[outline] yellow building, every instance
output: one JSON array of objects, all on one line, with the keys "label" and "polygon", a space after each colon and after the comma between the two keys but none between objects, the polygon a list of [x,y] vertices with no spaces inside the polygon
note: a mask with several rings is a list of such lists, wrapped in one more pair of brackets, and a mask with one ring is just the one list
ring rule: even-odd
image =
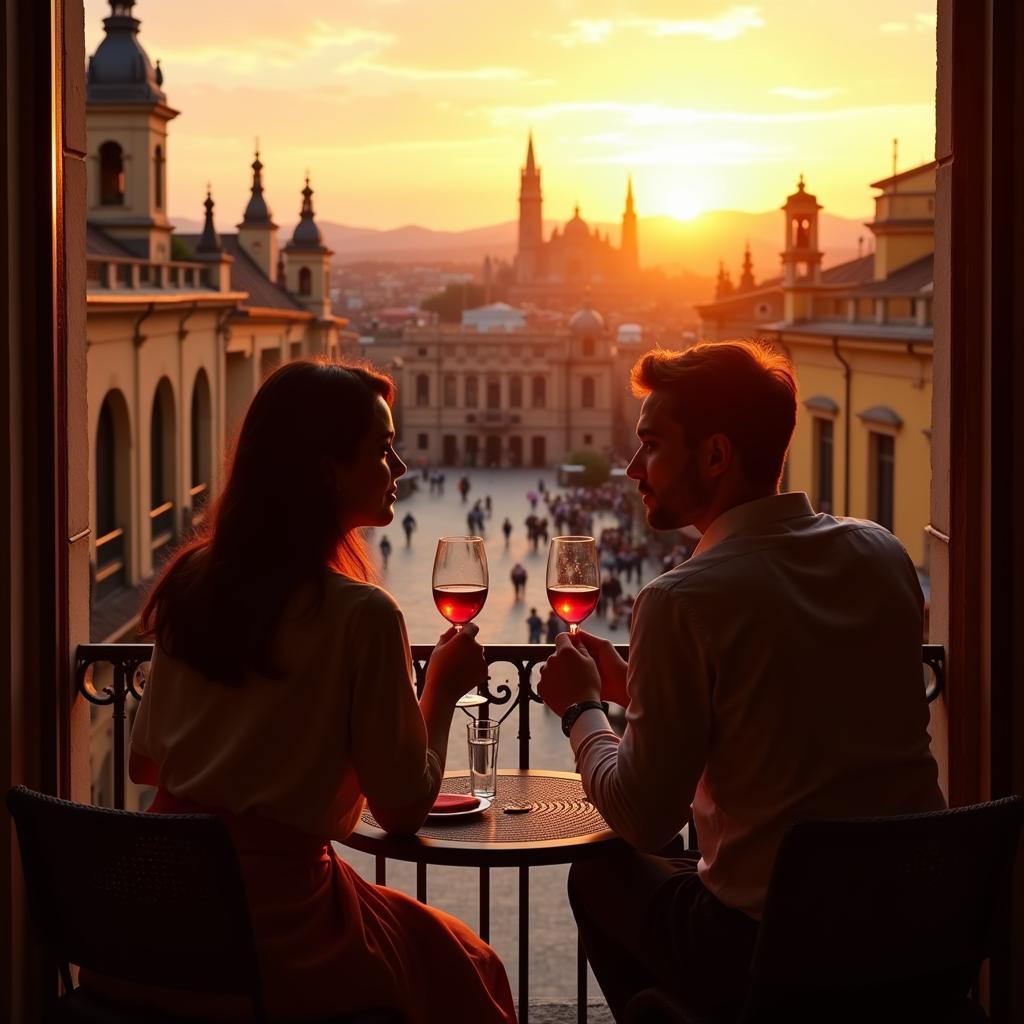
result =
[{"label": "yellow building", "polygon": [[290,242],[279,253],[276,228],[264,197],[259,154],[253,164],[252,195],[237,234],[219,234],[214,225],[212,197],[206,196],[204,231],[194,235],[176,235],[167,217],[168,124],[178,113],[167,104],[161,69],[152,66],[138,39],[139,25],[129,0],[117,0],[104,22],[106,34],[89,63],[86,86],[88,195],[87,260],[87,353],[84,377],[88,393],[92,640],[119,640],[132,630],[145,585],[173,545],[188,533],[216,491],[224,451],[263,377],[281,363],[300,356],[339,352],[345,321],[330,315],[327,281],[331,256],[316,227],[308,179],[302,194],[300,221]]},{"label": "yellow building", "polygon": [[732,290],[722,275],[717,301],[699,307],[703,337],[713,340],[741,337],[768,338],[789,356],[797,369],[801,405],[784,481],[787,488],[806,491],[817,509],[876,521],[894,531],[926,577],[931,463],[932,315],[935,163],[929,163],[871,184],[877,190],[874,219],[866,225],[875,237],[874,253],[825,269],[818,241],[818,202],[801,181],[783,206],[782,277],[756,284],[748,264],[740,288]]},{"label": "yellow building", "polygon": [[527,326],[494,330],[467,328],[406,330],[402,343],[399,396],[404,458],[412,464],[545,467],[564,461],[572,452],[587,451],[609,457],[612,451],[614,393],[612,344],[600,314],[586,306],[571,318],[567,329],[530,330]]}]

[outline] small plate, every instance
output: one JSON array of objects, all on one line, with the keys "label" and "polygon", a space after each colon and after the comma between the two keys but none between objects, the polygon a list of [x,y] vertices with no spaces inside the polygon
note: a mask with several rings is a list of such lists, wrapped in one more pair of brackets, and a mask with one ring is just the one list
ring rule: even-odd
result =
[{"label": "small plate", "polygon": [[486,810],[490,807],[492,802],[490,798],[480,797],[478,806],[472,809],[452,812],[429,812],[427,817],[434,820],[440,820],[455,819],[478,814]]}]

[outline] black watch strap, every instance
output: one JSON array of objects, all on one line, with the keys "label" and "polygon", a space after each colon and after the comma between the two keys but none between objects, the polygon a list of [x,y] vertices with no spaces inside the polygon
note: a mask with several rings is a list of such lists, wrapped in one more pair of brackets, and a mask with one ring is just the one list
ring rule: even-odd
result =
[{"label": "black watch strap", "polygon": [[607,716],[609,708],[608,701],[586,700],[569,706],[561,718],[561,725],[563,734],[568,737],[575,722],[586,710],[602,710]]}]

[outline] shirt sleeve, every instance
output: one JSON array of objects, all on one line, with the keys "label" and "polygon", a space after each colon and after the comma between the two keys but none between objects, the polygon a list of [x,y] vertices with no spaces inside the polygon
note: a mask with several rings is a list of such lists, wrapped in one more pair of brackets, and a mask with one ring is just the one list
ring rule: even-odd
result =
[{"label": "shirt sleeve", "polygon": [[602,715],[587,712],[573,727],[571,740],[585,791],[613,829],[638,849],[656,851],[668,843],[686,823],[696,787],[704,768],[709,746],[713,675],[708,637],[682,595],[656,586],[643,589],[634,606],[627,676],[629,699],[625,730],[621,740],[611,731]]},{"label": "shirt sleeve", "polygon": [[414,690],[410,647],[402,613],[388,593],[378,590],[369,594],[356,618],[353,639],[355,675],[349,725],[353,760],[360,788],[378,822],[392,831],[413,831],[419,826],[439,791],[442,773],[439,757],[427,747],[426,729]]}]

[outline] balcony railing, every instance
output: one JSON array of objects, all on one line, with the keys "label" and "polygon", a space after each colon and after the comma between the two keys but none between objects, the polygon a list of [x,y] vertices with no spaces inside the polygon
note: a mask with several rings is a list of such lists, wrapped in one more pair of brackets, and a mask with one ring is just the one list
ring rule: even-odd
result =
[{"label": "balcony railing", "polygon": [[[126,728],[128,700],[141,700],[152,651],[150,644],[92,644],[79,646],[76,659],[76,686],[78,693],[94,705],[110,707],[113,718],[113,799],[115,808],[124,808],[126,783]],[[531,681],[534,669],[555,650],[552,644],[486,645],[487,666],[508,665],[513,669],[512,682],[492,685],[490,681],[478,690],[487,700],[479,709],[479,717],[496,717],[502,722],[518,712],[518,767],[530,769],[530,704],[542,702]],[[925,692],[930,703],[941,693],[944,685],[944,648],[940,645],[923,645],[922,662],[929,672]],[[519,998],[520,1020],[527,1023],[529,1011],[529,927],[521,927],[519,938]],[[432,645],[412,645],[417,695],[421,696]],[[577,958],[578,1021],[586,1022],[586,963],[581,946]],[[521,866],[519,888],[519,923],[529,921],[529,869]],[[482,924],[490,920],[489,868],[480,868],[480,911]],[[427,866],[419,864],[416,871],[417,898],[426,903]],[[386,865],[383,857],[376,858],[376,883],[385,883]],[[695,846],[695,835],[692,826],[687,830],[688,844]],[[628,645],[615,645],[622,657],[628,657]],[[103,683],[96,677],[108,674],[110,683]]]}]

